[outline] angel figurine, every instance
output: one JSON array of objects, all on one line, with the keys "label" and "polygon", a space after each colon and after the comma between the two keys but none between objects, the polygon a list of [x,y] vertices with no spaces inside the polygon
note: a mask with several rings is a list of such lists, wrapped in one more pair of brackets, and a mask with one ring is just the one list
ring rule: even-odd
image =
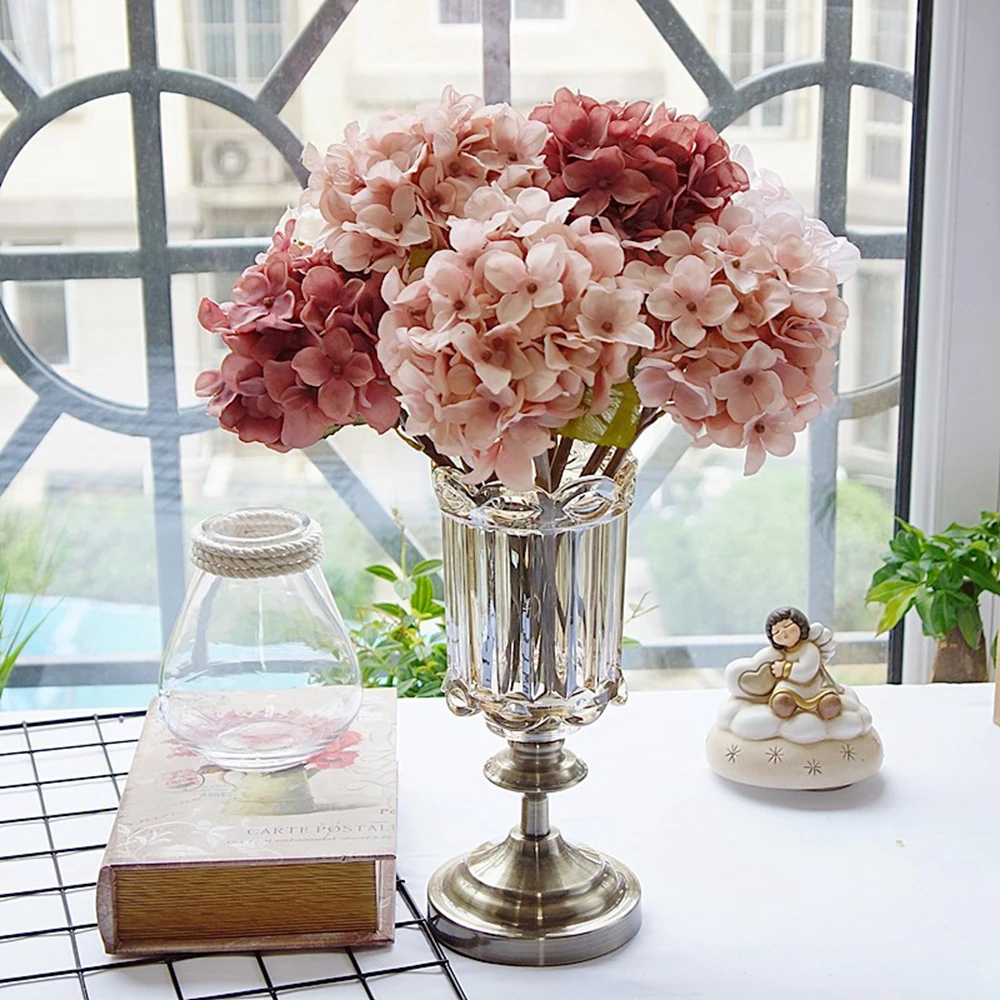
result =
[{"label": "angel figurine", "polygon": [[842,787],[874,774],[882,764],[882,743],[872,727],[870,714],[852,689],[838,683],[827,669],[836,649],[831,630],[819,622],[811,623],[799,609],[784,606],[770,613],[764,627],[769,644],[751,657],[736,659],[725,668],[725,683],[731,697],[720,708],[719,717],[708,738],[708,758],[714,769],[727,778],[761,786],[812,789]]}]

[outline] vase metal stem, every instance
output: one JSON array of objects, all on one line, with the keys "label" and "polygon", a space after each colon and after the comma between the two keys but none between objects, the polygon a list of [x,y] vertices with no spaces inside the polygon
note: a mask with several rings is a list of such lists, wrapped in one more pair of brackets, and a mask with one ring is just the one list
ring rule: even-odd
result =
[{"label": "vase metal stem", "polygon": [[522,794],[521,823],[499,844],[488,843],[443,865],[432,877],[428,886],[428,916],[436,937],[451,948],[472,958],[508,964],[544,966],[582,962],[617,949],[635,935],[641,923],[639,883],[633,873],[614,859],[589,848],[568,843],[549,821],[549,793],[573,786],[586,776],[586,766],[558,740],[538,743],[511,741],[508,748],[495,755],[483,769],[492,783]]}]

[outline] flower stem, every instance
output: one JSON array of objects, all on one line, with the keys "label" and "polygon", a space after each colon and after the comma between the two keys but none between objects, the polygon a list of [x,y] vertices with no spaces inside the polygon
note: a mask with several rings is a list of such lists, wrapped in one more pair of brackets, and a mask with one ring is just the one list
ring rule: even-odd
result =
[{"label": "flower stem", "polygon": [[425,435],[420,435],[415,439],[421,450],[425,452],[434,464],[446,468],[457,468],[451,459],[443,455],[438,451],[429,437]]},{"label": "flower stem", "polygon": [[548,492],[552,492],[552,487],[551,468],[549,460],[549,451],[535,457],[534,462],[536,473],[535,483],[537,487]]},{"label": "flower stem", "polygon": [[594,475],[600,468],[611,449],[607,446],[595,446],[582,470],[581,475],[586,476]]},{"label": "flower stem", "polygon": [[552,490],[559,489],[564,472],[572,451],[574,439],[567,437],[560,437],[550,465]]},{"label": "flower stem", "polygon": [[613,479],[629,452],[628,448],[620,448],[616,448],[610,460],[604,470],[604,475]]}]

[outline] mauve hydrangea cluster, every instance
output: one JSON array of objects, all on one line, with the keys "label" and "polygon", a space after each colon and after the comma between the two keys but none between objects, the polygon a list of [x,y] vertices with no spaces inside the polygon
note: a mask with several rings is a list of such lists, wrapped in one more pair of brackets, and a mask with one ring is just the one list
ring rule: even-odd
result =
[{"label": "mauve hydrangea cluster", "polygon": [[218,370],[204,371],[195,382],[197,395],[210,398],[209,412],[244,441],[259,442],[279,451],[308,447],[338,427],[363,421],[382,433],[396,425],[401,415],[396,391],[391,387],[376,354],[377,325],[386,308],[379,291],[381,276],[365,278],[350,275],[334,263],[329,252],[303,242],[293,215],[274,234],[271,247],[237,279],[230,302],[219,304],[203,298],[198,319],[207,330],[220,334],[229,351]]},{"label": "mauve hydrangea cluster", "polygon": [[231,352],[218,371],[202,373],[197,387],[225,428],[280,450],[306,446],[346,424],[364,422],[381,431],[394,427],[439,463],[462,469],[468,482],[496,480],[516,490],[557,485],[569,453],[567,434],[596,445],[584,470],[610,472],[636,435],[665,414],[689,431],[696,445],[746,449],[745,473],[756,472],[768,454],[788,455],[799,430],[834,398],[835,348],[848,317],[837,287],[857,269],[858,250],[806,215],[775,174],[756,170],[747,153],[733,152],[708,123],[647,102],[605,103],[563,89],[526,119],[506,105],[487,106],[448,87],[438,102],[380,116],[363,132],[354,124],[324,155],[308,146],[303,158],[311,173],[301,206],[284,219],[271,248],[238,280],[231,303],[202,302],[201,323],[222,335]]}]

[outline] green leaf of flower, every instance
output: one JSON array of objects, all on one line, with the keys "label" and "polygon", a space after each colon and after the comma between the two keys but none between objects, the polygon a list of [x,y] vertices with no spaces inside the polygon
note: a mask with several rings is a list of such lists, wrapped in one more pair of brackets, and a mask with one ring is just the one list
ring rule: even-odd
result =
[{"label": "green leaf of flower", "polygon": [[601,446],[626,448],[631,446],[635,439],[641,408],[638,393],[632,381],[626,381],[612,387],[610,404],[600,414],[585,414],[570,421],[559,431],[562,435]]}]

